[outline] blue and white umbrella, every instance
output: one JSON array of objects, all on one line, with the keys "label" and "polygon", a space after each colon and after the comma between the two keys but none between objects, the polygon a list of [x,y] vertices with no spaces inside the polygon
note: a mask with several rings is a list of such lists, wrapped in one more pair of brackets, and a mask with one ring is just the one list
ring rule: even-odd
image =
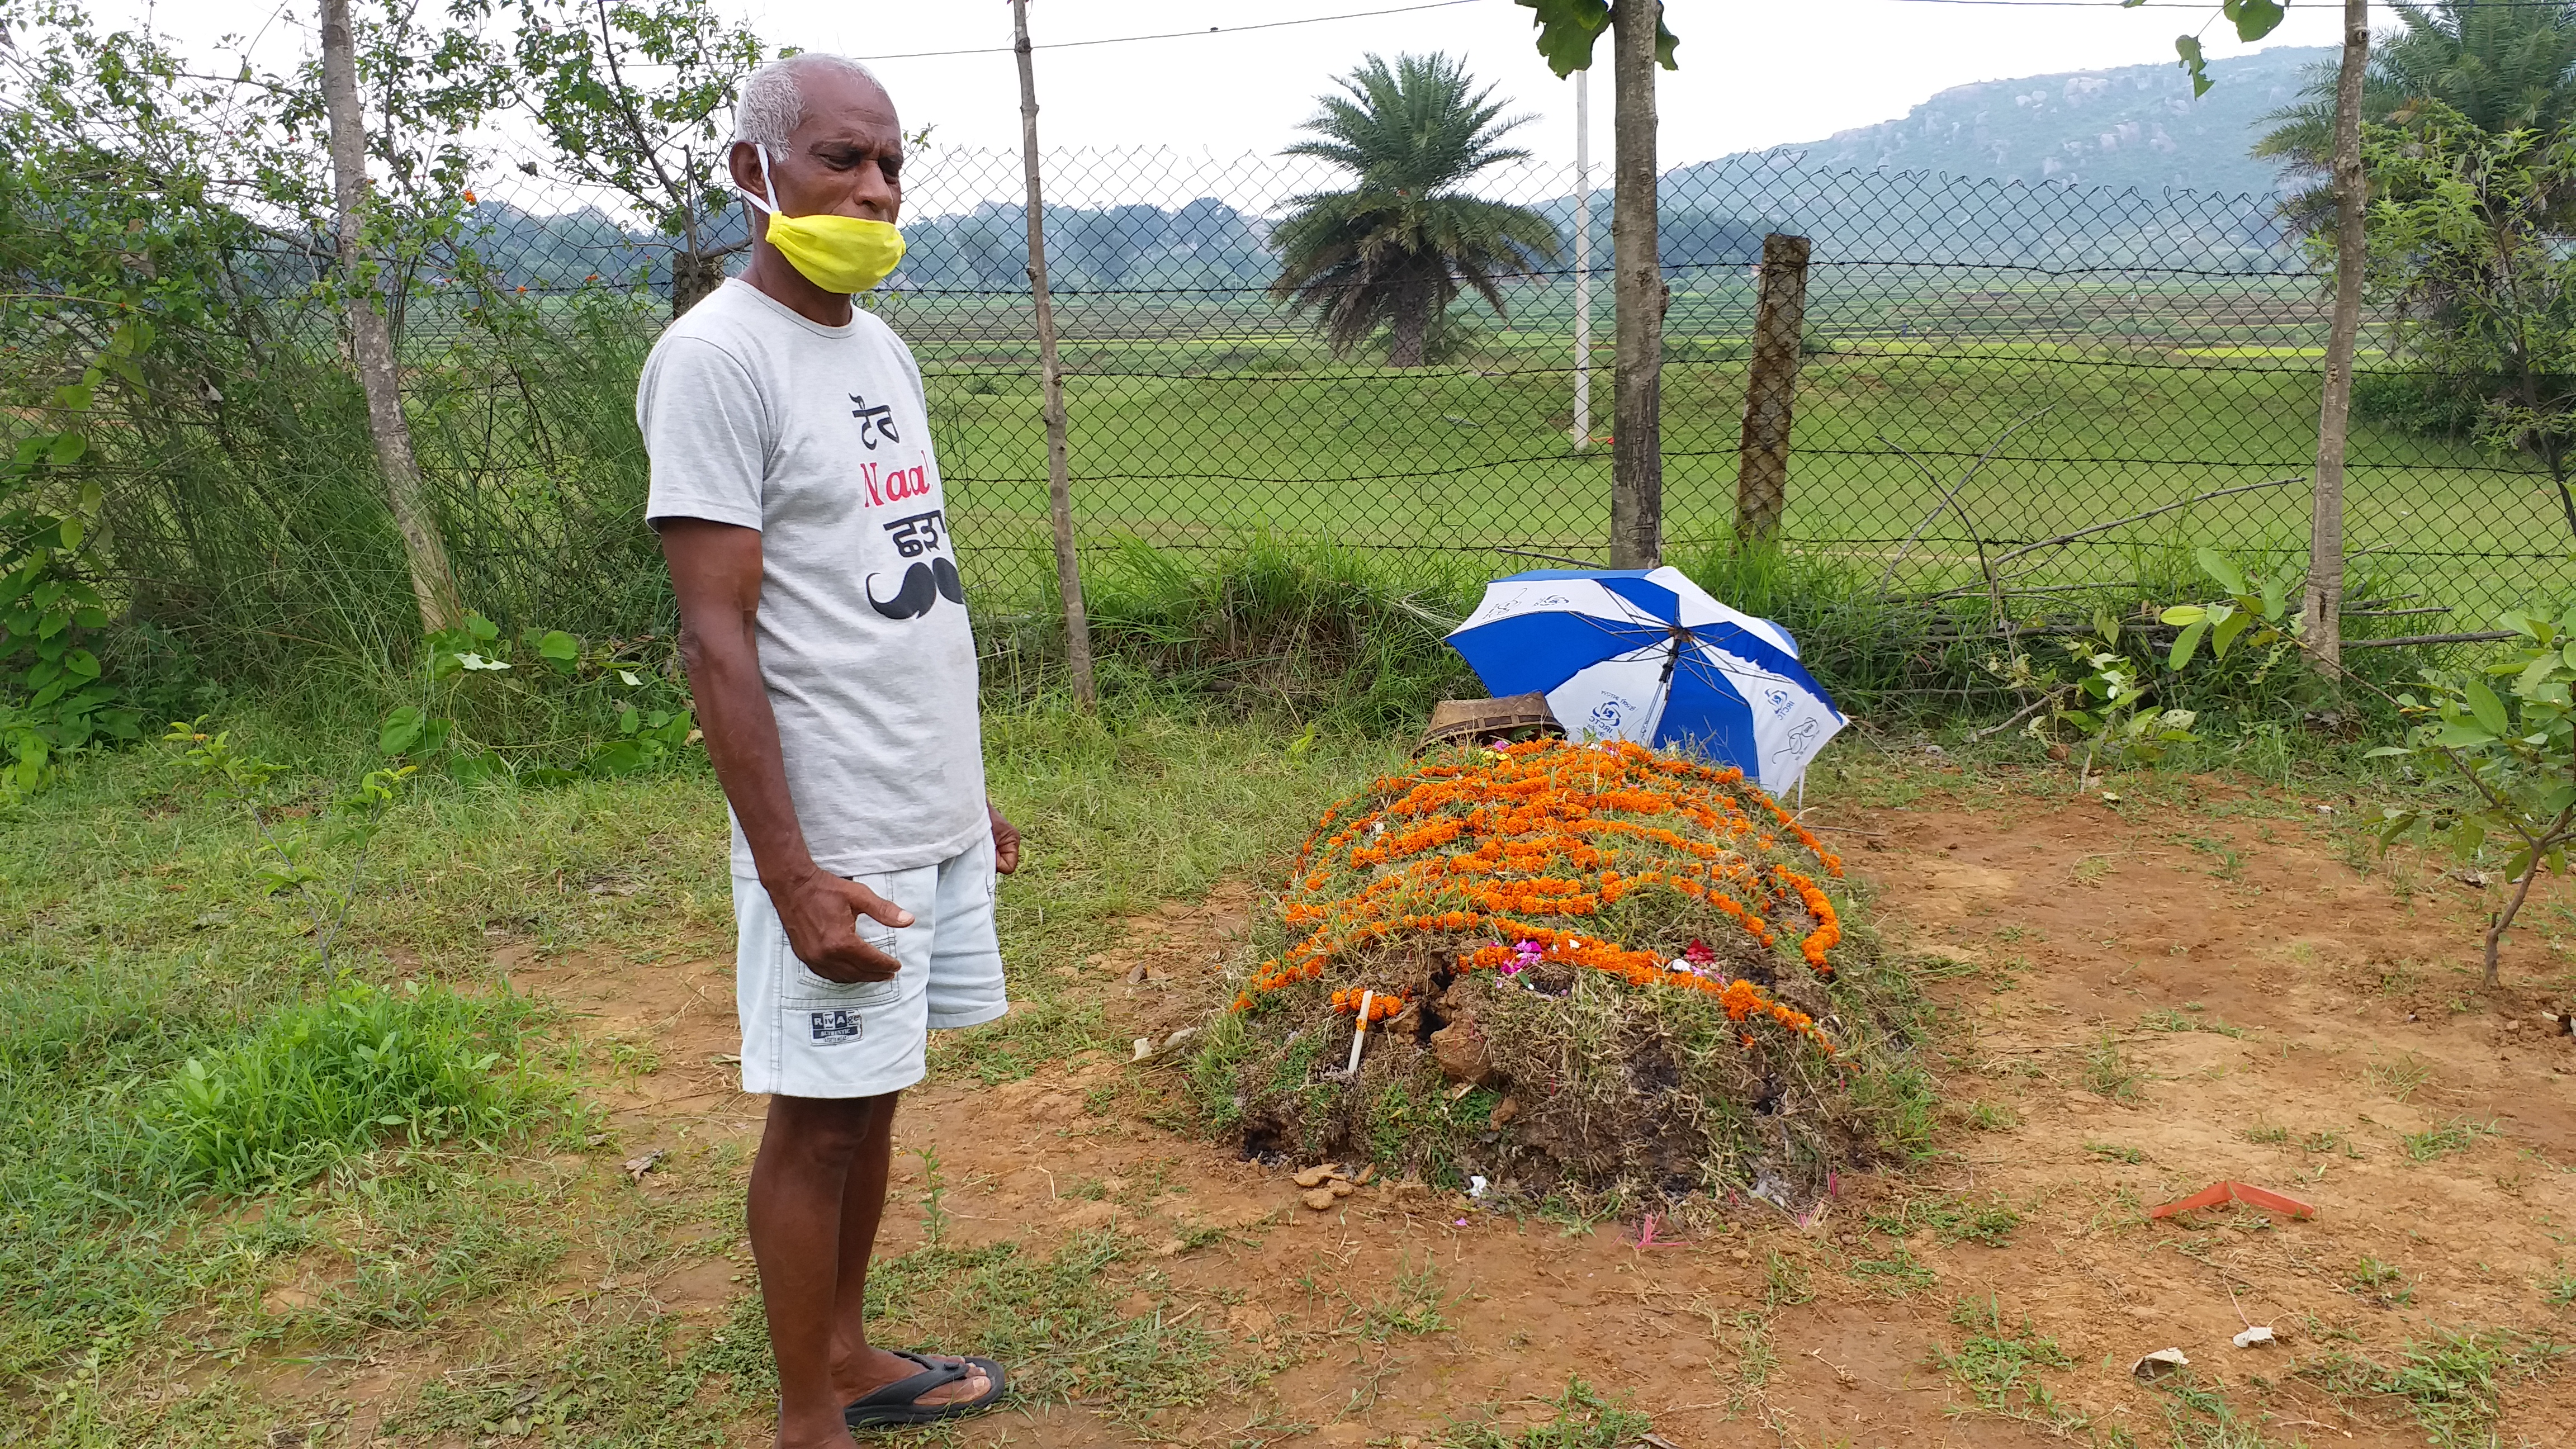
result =
[{"label": "blue and white umbrella", "polygon": [[1721,604],[1673,567],[1646,571],[1531,571],[1491,582],[1476,612],[1447,637],[1496,697],[1538,691],[1571,738],[1627,739],[1655,747],[1684,746],[1740,768],[1775,795],[1794,787],[1815,755],[1848,722],[1798,661],[1796,644],[1780,626]]}]

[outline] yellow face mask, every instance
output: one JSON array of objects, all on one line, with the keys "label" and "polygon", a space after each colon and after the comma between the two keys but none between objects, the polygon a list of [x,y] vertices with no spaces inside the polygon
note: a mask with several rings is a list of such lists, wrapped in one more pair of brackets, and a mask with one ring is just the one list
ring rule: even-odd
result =
[{"label": "yellow face mask", "polygon": [[826,292],[853,294],[872,290],[896,269],[906,252],[899,228],[887,222],[830,214],[789,217],[779,211],[764,145],[757,147],[767,199],[745,192],[746,199],[767,214],[767,239],[802,275]]}]

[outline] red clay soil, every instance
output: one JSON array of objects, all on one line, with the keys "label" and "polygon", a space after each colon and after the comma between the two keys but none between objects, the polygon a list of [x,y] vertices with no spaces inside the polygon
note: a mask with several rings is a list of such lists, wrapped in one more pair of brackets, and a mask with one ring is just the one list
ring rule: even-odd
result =
[{"label": "red clay soil", "polygon": [[[1174,1101],[1172,1069],[1094,1053],[1007,1085],[939,1084],[907,1100],[900,1145],[937,1150],[958,1237],[1049,1242],[1086,1227],[1129,1231],[1159,1255],[1169,1291],[1129,1306],[1221,1325],[1243,1353],[1307,1345],[1253,1400],[1164,1414],[1150,1437],[1215,1445],[1245,1438],[1407,1446],[1490,1408],[1505,1428],[1539,1419],[1571,1374],[1627,1398],[1674,1444],[1913,1446],[2039,1444],[2060,1435],[1984,1411],[1930,1356],[1973,1333],[1951,1318],[1963,1298],[2055,1339],[2073,1365],[2043,1376],[2063,1413],[2092,1416],[2073,1441],[2169,1444],[2165,1396],[2130,1377],[2138,1355],[2173,1346],[2274,1444],[2416,1445],[2426,1437],[2387,1396],[2336,1394],[2300,1370],[2341,1351],[2397,1363],[2403,1343],[2463,1325],[2567,1334],[2576,1311],[2545,1302],[2576,1207],[2576,1042],[2544,1033],[2542,1011],[2567,1009],[2569,892],[2548,892],[2530,907],[2499,996],[2474,990],[2481,892],[2416,861],[2363,873],[2338,859],[2331,821],[2214,786],[2185,803],[2057,802],[1962,783],[1949,803],[1821,810],[1890,949],[1926,957],[1945,1016],[1941,1157],[1907,1175],[1846,1182],[1824,1220],[1804,1229],[1756,1204],[1670,1248],[1632,1247],[1635,1222],[1574,1232],[1423,1189],[1373,1183],[1322,1214],[1302,1208],[1288,1174],[1144,1119]],[[735,1041],[727,962],[676,967],[570,962],[516,975],[521,985],[597,1015],[594,1029],[657,1045],[664,1069],[615,1084],[612,1100],[628,1143],[748,1143],[762,1106],[730,1088]],[[1254,902],[1238,888],[1137,921],[1122,948],[1088,960],[1015,962],[1105,997],[1124,1035],[1158,1034],[1204,1015]],[[1867,1221],[1900,1222],[1906,1203],[1988,1207],[1999,1200],[2021,1219],[1993,1248],[1917,1225],[1904,1245],[1938,1280],[1897,1298],[1852,1263],[1892,1261],[1896,1244]],[[1330,1330],[1428,1257],[1451,1330],[1374,1338]],[[708,1323],[745,1291],[748,1253],[739,1246],[632,1289],[661,1310]],[[2576,1365],[2505,1391],[2500,1444],[2576,1444]],[[1077,1406],[994,1415],[962,1430],[967,1443],[1094,1444],[1140,1437]],[[2299,1223],[2238,1206],[2149,1223],[2140,1210],[2224,1179],[2263,1185],[2317,1206]],[[915,1247],[922,1225],[901,1208],[889,1211],[886,1251]],[[2238,1350],[2231,1335],[2267,1324],[2276,1343]],[[2365,1258],[2400,1275],[2362,1282]],[[1228,1235],[1183,1251],[1196,1227]]]}]

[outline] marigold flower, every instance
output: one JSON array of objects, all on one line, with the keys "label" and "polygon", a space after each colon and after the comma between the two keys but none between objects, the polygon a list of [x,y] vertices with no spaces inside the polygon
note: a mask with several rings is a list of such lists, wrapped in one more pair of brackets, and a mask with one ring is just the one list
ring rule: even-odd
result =
[{"label": "marigold flower", "polygon": [[[1705,970],[1717,953],[1695,937],[1680,951],[1634,947],[1562,928],[1657,889],[1725,915],[1767,950],[1779,939],[1770,911],[1795,904],[1814,925],[1798,942],[1800,957],[1821,975],[1831,975],[1828,953],[1842,935],[1830,900],[1806,873],[1743,852],[1777,852],[1792,835],[1829,877],[1841,867],[1785,810],[1731,768],[1715,767],[1622,742],[1599,746],[1533,741],[1426,765],[1408,775],[1380,777],[1364,792],[1323,812],[1298,855],[1280,920],[1298,936],[1282,957],[1264,962],[1234,1006],[1245,1011],[1259,995],[1323,978],[1358,951],[1403,938],[1471,938],[1448,948],[1461,971],[1486,970],[1513,977],[1547,960],[1612,976],[1634,987],[1706,991],[1738,1024],[1761,1020],[1832,1050],[1809,1017],[1720,972]],[[1365,994],[1373,1021],[1403,1010],[1404,998],[1345,984],[1327,996],[1333,1011],[1355,1015]]]}]

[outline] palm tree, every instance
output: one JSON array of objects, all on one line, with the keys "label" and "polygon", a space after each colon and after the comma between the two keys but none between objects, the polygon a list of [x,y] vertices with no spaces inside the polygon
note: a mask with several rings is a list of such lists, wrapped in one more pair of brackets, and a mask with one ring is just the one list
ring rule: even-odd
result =
[{"label": "palm tree", "polygon": [[[2400,29],[2375,41],[2364,93],[2364,121],[2384,123],[2413,102],[2440,101],[2481,130],[2496,134],[2530,128],[2552,136],[2576,117],[2576,4],[2534,0],[2437,0],[2431,4],[2397,3]],[[2264,118],[2278,124],[2254,145],[2252,155],[2284,160],[2284,175],[2307,184],[2288,206],[2292,216],[2318,223],[2333,211],[2326,183],[2331,167],[2335,64],[2327,61],[2314,70],[2299,102]]]},{"label": "palm tree", "polygon": [[1433,329],[1465,284],[1502,315],[1499,278],[1559,257],[1560,239],[1550,222],[1527,208],[1475,198],[1459,189],[1479,173],[1530,154],[1501,142],[1529,117],[1502,119],[1490,86],[1477,89],[1460,61],[1438,54],[1399,56],[1392,68],[1374,53],[1338,83],[1346,94],[1319,96],[1319,112],[1302,127],[1316,136],[1286,148],[1284,155],[1317,157],[1345,167],[1357,177],[1351,190],[1301,195],[1271,237],[1282,263],[1270,293],[1301,311],[1312,307],[1335,355],[1343,355],[1383,324],[1389,331],[1389,362],[1396,367],[1422,366]]}]

